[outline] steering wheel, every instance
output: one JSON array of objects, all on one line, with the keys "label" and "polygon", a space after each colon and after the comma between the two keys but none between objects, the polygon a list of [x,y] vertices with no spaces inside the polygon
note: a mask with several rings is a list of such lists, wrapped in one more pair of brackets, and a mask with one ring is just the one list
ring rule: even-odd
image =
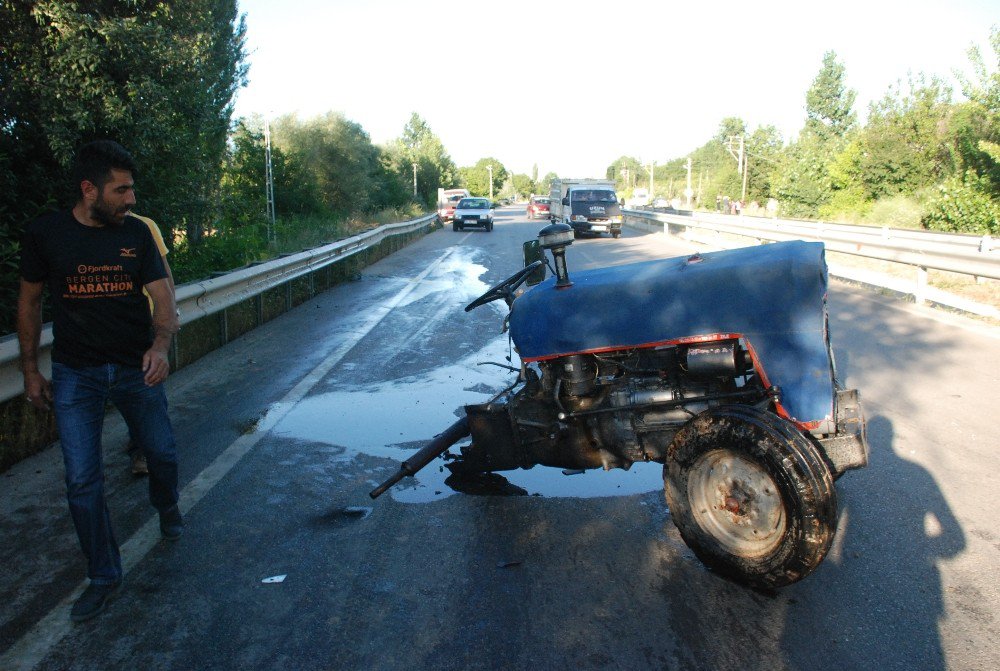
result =
[{"label": "steering wheel", "polygon": [[478,307],[502,298],[510,305],[513,299],[513,293],[527,278],[533,271],[544,264],[540,259],[530,264],[511,276],[488,290],[483,294],[465,307],[465,311],[468,312]]}]

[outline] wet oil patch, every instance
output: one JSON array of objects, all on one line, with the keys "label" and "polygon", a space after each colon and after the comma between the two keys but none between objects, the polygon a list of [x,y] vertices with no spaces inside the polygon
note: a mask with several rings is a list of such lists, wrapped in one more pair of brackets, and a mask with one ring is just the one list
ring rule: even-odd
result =
[{"label": "wet oil patch", "polygon": [[[485,474],[489,477],[469,482],[469,475],[453,476],[439,459],[412,478],[405,478],[390,491],[395,500],[408,503],[424,503],[443,498],[456,492],[465,494],[503,496],[520,495],[568,498],[589,498],[636,495],[663,489],[662,465],[654,463],[634,464],[629,470],[615,469],[606,472],[600,469],[595,469],[564,475],[562,469],[543,466]],[[373,486],[380,484],[372,480]]]},{"label": "wet oil patch", "polygon": [[498,496],[528,496],[527,490],[512,484],[500,474],[494,473],[465,473],[459,474],[453,473],[446,478],[443,483],[455,491],[471,495]]},{"label": "wet oil patch", "polygon": [[[286,413],[270,413],[279,420],[271,422],[266,414],[257,427],[279,436],[325,444],[339,449],[329,457],[333,464],[346,464],[362,454],[392,460],[385,468],[370,472],[372,488],[378,485],[418,449],[462,415],[464,405],[482,403],[509,385],[517,376],[503,367],[520,365],[506,334],[485,342],[480,349],[465,354],[459,361],[406,377],[369,384],[350,385],[338,384],[336,390],[304,398]],[[389,491],[394,500],[406,503],[426,503],[460,492],[487,495],[530,495],[556,497],[598,497],[631,495],[662,489],[662,466],[658,464],[636,464],[628,471],[617,469],[607,472],[595,470],[564,476],[562,469],[539,466],[525,470],[509,471],[472,482],[451,480],[442,460],[436,460],[414,477],[408,477]],[[422,300],[431,304],[434,316],[452,318],[465,304],[489,288],[479,278],[487,269],[475,262],[475,255],[461,248],[407,297],[407,304]],[[499,322],[507,308],[499,301],[486,306],[496,310]],[[444,309],[443,302],[453,305],[453,309]],[[328,515],[327,523],[334,523],[336,518]]]}]

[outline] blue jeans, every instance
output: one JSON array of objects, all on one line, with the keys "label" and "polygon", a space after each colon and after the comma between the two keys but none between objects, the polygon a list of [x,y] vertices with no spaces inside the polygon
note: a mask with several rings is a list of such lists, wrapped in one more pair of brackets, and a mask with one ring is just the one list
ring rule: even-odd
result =
[{"label": "blue jeans", "polygon": [[107,400],[111,400],[124,417],[131,435],[146,455],[149,469],[149,496],[152,504],[159,512],[169,508],[178,502],[177,454],[163,386],[146,387],[141,369],[114,364],[77,368],[53,362],[52,369],[54,407],[65,466],[68,503],[81,547],[88,562],[88,576],[95,584],[109,584],[119,581],[123,574],[118,544],[115,539],[105,496],[101,435]]}]

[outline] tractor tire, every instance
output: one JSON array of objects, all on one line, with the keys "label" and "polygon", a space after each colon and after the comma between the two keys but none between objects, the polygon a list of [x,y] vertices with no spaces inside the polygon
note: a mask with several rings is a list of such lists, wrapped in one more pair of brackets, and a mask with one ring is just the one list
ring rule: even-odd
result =
[{"label": "tractor tire", "polygon": [[748,406],[730,405],[710,409],[695,417],[676,434],[668,449],[664,469],[665,496],[672,518],[685,542],[704,564],[723,575],[756,588],[771,589],[791,584],[810,574],[822,562],[834,538],[837,522],[837,501],[832,476],[817,447],[790,422],[770,412]]}]

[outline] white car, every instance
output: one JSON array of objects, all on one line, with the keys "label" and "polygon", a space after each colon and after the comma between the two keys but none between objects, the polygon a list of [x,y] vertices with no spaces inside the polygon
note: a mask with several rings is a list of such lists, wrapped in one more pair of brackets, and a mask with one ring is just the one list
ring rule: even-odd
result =
[{"label": "white car", "polygon": [[478,197],[461,198],[456,207],[453,218],[453,231],[460,231],[469,226],[481,227],[488,232],[493,230],[494,209],[490,199]]}]

